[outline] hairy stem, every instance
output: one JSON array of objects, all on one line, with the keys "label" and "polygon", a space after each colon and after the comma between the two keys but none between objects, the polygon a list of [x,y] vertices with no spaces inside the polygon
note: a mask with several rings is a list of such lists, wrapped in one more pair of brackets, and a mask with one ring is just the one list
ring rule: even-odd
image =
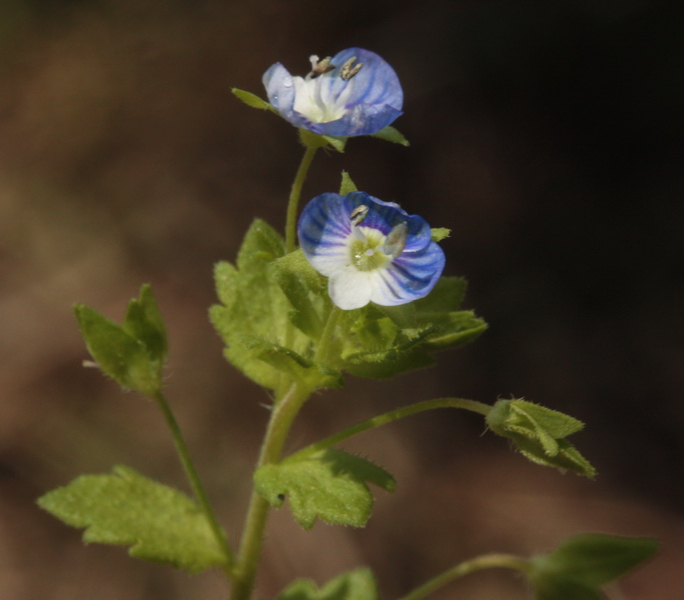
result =
[{"label": "hairy stem", "polygon": [[296,452],[293,456],[302,457],[329,448],[342,441],[363,432],[424,411],[441,408],[457,408],[469,410],[486,416],[492,408],[491,406],[477,401],[457,398],[440,398],[421,402],[400,408],[377,416],[335,434]]},{"label": "hairy stem", "polygon": [[285,249],[287,253],[294,251],[296,246],[296,227],[299,202],[304,182],[306,178],[311,164],[319,145],[305,142],[305,152],[297,172],[291,190],[287,210],[285,233]]},{"label": "hairy stem", "polygon": [[519,571],[525,574],[530,574],[532,570],[532,566],[530,561],[514,555],[494,553],[477,557],[459,564],[432,579],[428,581],[400,599],[401,600],[420,600],[434,591],[456,579],[476,571],[489,568],[506,568]]},{"label": "hairy stem", "polygon": [[[267,501],[253,489],[248,510],[236,565],[233,571],[233,582],[230,600],[249,600],[253,588],[264,536],[265,529],[270,507]],[[288,392],[274,405],[257,465],[257,469],[264,465],[279,462],[283,446],[295,417],[313,390],[294,382]]]},{"label": "hairy stem", "polygon": [[214,511],[205,492],[179,427],[168,402],[160,390],[154,397],[163,414],[171,433],[179,457],[196,499],[209,524],[213,534],[226,559],[223,569],[227,576],[231,576],[231,569],[234,562],[234,557],[223,530],[219,524]]}]

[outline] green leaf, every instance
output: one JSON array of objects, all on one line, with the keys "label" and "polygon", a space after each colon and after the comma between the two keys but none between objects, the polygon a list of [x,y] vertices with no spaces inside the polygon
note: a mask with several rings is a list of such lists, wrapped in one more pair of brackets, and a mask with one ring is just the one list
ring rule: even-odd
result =
[{"label": "green leaf", "polygon": [[405,306],[413,306],[416,311],[419,315],[430,315],[436,313],[440,313],[456,311],[460,308],[467,288],[467,283],[464,278],[456,277],[442,277],[437,283],[432,291],[425,297],[409,304]]},{"label": "green leaf", "polygon": [[539,583],[535,591],[535,600],[608,600],[605,594],[598,589],[578,582],[561,578],[547,580]]},{"label": "green leaf", "polygon": [[538,576],[563,576],[590,586],[598,587],[618,579],[658,552],[658,543],[651,538],[618,536],[605,534],[579,534],[567,539],[550,554],[534,558],[535,571]]},{"label": "green leaf", "polygon": [[[222,261],[214,268],[217,292],[222,304],[213,306],[210,312],[211,321],[226,344],[225,355],[230,362],[258,384],[275,391],[282,382],[280,373],[259,357],[259,347],[252,344],[255,339],[267,344],[280,344],[285,340],[291,305],[281,286],[271,265],[284,255],[284,244],[281,236],[263,221],[256,219],[246,235],[237,257],[237,266]],[[296,332],[292,341],[294,352],[305,353],[310,342],[309,338]]]},{"label": "green leaf", "polygon": [[116,466],[112,474],[80,476],[68,485],[45,494],[37,501],[40,506],[67,524],[79,528],[86,528],[83,537],[84,542],[131,546],[129,554],[137,558],[166,563],[194,574],[216,565],[227,564],[228,560],[218,543],[204,515],[193,501],[178,491],[149,479],[124,466]]},{"label": "green leaf", "polygon": [[272,344],[255,338],[245,340],[246,347],[256,350],[256,356],[261,360],[269,364],[278,370],[289,375],[291,380],[302,382],[312,389],[323,388],[338,388],[343,386],[344,380],[340,372],[306,359],[294,351],[276,344]]},{"label": "green leaf", "polygon": [[343,153],[345,149],[346,143],[348,139],[347,137],[340,136],[322,135],[321,137],[326,141],[328,145],[338,152]]},{"label": "green leaf", "polygon": [[300,249],[273,262],[272,267],[276,280],[292,305],[292,309],[288,312],[290,321],[305,334],[314,340],[318,340],[323,330],[322,314],[326,310],[327,296],[327,287],[321,276],[309,265]]},{"label": "green leaf", "polygon": [[495,434],[512,439],[518,450],[529,459],[538,464],[555,467],[564,470],[571,470],[592,479],[596,473],[593,467],[565,437],[583,429],[583,423],[572,417],[536,404],[522,400],[498,400],[486,418],[487,425]]},{"label": "green leaf", "polygon": [[130,302],[123,326],[116,324],[88,306],[78,304],[74,306],[74,312],[89,353],[104,373],[111,377],[121,386],[128,389],[134,389],[146,395],[153,396],[160,390],[162,383],[162,372],[167,350],[166,330],[150,287],[146,285],[141,288],[140,297]]},{"label": "green leaf", "polygon": [[275,114],[279,114],[277,110],[268,102],[250,92],[242,90],[236,88],[232,88],[232,93],[246,104],[252,107],[259,109],[269,110]]},{"label": "green leaf", "polygon": [[362,567],[341,575],[329,581],[319,589],[311,579],[297,579],[278,595],[278,600],[378,600],[377,586],[372,573],[368,568]]},{"label": "green leaf", "polygon": [[410,145],[407,139],[395,128],[391,126],[387,126],[371,136],[391,142],[400,144],[404,146],[408,146]]},{"label": "green leaf", "polygon": [[446,238],[450,236],[451,230],[447,228],[431,228],[431,238],[433,242],[439,242]]},{"label": "green leaf", "polygon": [[317,134],[306,129],[299,128],[300,141],[307,147],[312,148],[322,148],[329,147],[343,154],[348,137],[339,136],[330,136]]},{"label": "green leaf", "polygon": [[310,529],[318,517],[327,523],[363,527],[372,513],[373,497],[366,482],[372,483],[388,491],[394,491],[395,481],[389,473],[369,461],[337,449],[328,449],[317,453],[300,458],[285,459],[281,463],[265,465],[257,470],[254,477],[257,492],[275,507],[281,507],[287,495],[294,516],[303,528]]},{"label": "green leaf", "polygon": [[156,360],[162,363],[165,359],[168,351],[168,345],[166,328],[150,285],[142,285],[139,298],[130,301],[123,324],[123,329],[143,344],[147,350],[151,360]]},{"label": "green leaf", "polygon": [[342,170],[342,177],[339,195],[345,196],[352,192],[358,191],[358,189],[347,172]]},{"label": "green leaf", "polygon": [[388,378],[409,370],[428,366],[434,363],[433,357],[420,346],[431,330],[429,326],[424,328],[402,328],[383,312],[386,307],[379,308],[371,305],[362,308],[344,312],[340,319],[339,334],[342,342],[339,355],[343,369],[356,376],[380,379]]}]

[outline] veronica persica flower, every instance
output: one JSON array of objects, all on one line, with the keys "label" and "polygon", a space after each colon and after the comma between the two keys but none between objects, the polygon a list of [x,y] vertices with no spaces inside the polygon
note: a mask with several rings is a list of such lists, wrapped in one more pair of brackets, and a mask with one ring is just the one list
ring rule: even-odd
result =
[{"label": "veronica persica flower", "polygon": [[407,214],[398,204],[382,201],[363,192],[352,192],[344,196],[334,193],[324,193],[311,200],[303,210],[298,225],[299,241],[306,258],[316,271],[329,278],[329,294],[334,304],[345,311],[362,307],[370,302],[387,306],[404,304],[426,296],[432,289],[443,271],[445,260],[444,252],[431,238],[431,228],[421,216]]},{"label": "veronica persica flower", "polygon": [[358,48],[352,48],[342,51],[333,57],[320,60],[318,56],[310,56],[311,70],[305,77],[292,76],[280,62],[272,65],[262,77],[270,103],[285,119],[298,128],[304,128],[321,135],[350,136],[374,134],[390,124],[402,114],[403,94],[397,75],[390,65],[374,52]]}]

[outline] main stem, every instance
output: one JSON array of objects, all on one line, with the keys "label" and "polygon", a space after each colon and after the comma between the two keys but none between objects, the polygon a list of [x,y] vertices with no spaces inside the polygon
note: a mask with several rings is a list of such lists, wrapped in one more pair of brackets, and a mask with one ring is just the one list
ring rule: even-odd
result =
[{"label": "main stem", "polygon": [[285,233],[285,248],[287,253],[294,251],[296,246],[296,227],[298,207],[304,182],[307,176],[312,161],[319,146],[312,143],[310,144],[305,142],[305,152],[295,177],[290,193],[287,211]]},{"label": "main stem", "polygon": [[532,569],[530,561],[514,555],[494,553],[477,557],[459,564],[425,583],[400,599],[401,600],[420,600],[437,589],[447,584],[456,579],[476,571],[488,568],[506,568],[520,571],[529,575]]},{"label": "main stem", "polygon": [[234,562],[234,558],[224,533],[220,526],[203,487],[179,427],[168,402],[160,390],[154,397],[163,414],[169,428],[181,462],[197,500],[208,522],[216,541],[226,557],[226,562],[223,566],[226,575],[230,576],[230,570]]},{"label": "main stem", "polygon": [[[249,600],[253,588],[269,511],[269,503],[254,490],[251,497],[237,561],[233,573],[233,581],[230,600]],[[300,409],[311,393],[311,389],[298,383],[293,383],[288,392],[274,405],[256,469],[264,465],[279,462],[284,443],[293,421]]]}]

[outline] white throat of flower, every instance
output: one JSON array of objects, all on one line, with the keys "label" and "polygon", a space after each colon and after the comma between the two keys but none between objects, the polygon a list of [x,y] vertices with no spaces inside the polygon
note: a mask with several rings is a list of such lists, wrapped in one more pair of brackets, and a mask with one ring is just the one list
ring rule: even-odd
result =
[{"label": "white throat of flower", "polygon": [[304,78],[297,76],[292,77],[295,88],[295,95],[294,110],[316,124],[334,121],[343,117],[346,112],[346,104],[354,86],[353,78],[363,65],[360,63],[353,67],[357,57],[353,57],[344,63],[339,71],[335,76],[347,82],[342,91],[337,97],[333,99],[334,82],[329,80],[334,76],[330,73],[336,68],[330,62],[330,56],[320,61],[318,56],[312,55],[310,59],[312,67],[311,72]]},{"label": "white throat of flower", "polygon": [[408,226],[405,221],[397,225],[386,235],[376,229],[360,225],[370,210],[366,205],[360,205],[351,213],[352,233],[349,243],[349,247],[351,263],[360,271],[370,271],[382,268],[403,253],[408,237]]}]

